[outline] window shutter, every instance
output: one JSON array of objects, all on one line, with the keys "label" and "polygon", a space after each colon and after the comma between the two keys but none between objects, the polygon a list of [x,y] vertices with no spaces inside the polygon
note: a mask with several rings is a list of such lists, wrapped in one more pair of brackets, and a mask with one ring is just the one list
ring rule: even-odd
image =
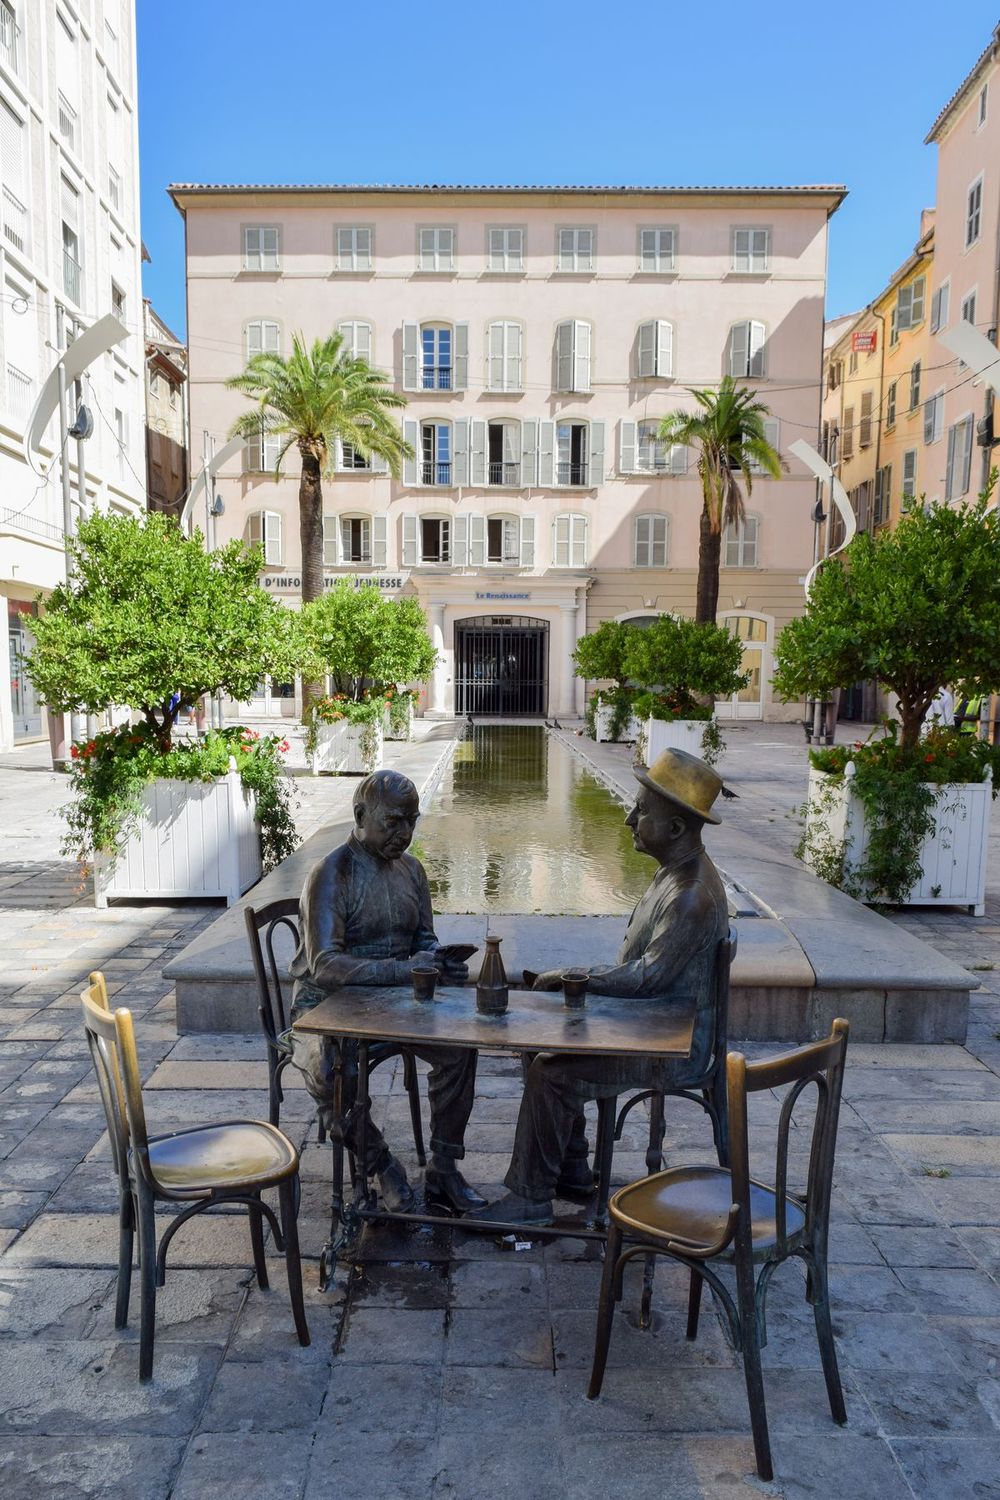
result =
[{"label": "window shutter", "polygon": [[658,231],[654,229],[642,229],[640,233],[640,270],[644,272],[655,272],[658,268]]},{"label": "window shutter", "polygon": [[555,422],[543,421],[539,425],[538,484],[544,487],[552,487],[554,480]]},{"label": "window shutter", "polygon": [[23,196],[24,180],[24,147],[25,133],[24,124],[5,103],[0,102],[0,170],[5,185],[19,198]]},{"label": "window shutter", "polygon": [[370,459],[371,469],[373,473],[383,475],[388,474],[389,470],[388,462],[385,457],[373,452]]},{"label": "window shutter", "polygon": [[946,499],[950,500],[955,497],[956,450],[958,434],[958,426],[952,426],[948,432],[945,492]]},{"label": "window shutter", "polygon": [[489,232],[489,258],[491,270],[506,270],[505,264],[506,234],[504,228],[491,228]]},{"label": "window shutter", "polygon": [[402,334],[403,342],[403,390],[414,391],[418,389],[418,369],[419,325],[412,322],[404,322]]},{"label": "window shutter", "polygon": [[555,388],[562,393],[572,390],[574,367],[574,325],[571,321],[557,324],[556,334],[555,357],[556,368],[555,373]]},{"label": "window shutter", "polygon": [[507,323],[506,328],[506,336],[507,340],[505,378],[505,389],[512,391],[519,391],[523,388],[522,365],[522,352],[523,330],[521,325],[516,323]]},{"label": "window shutter", "polygon": [[280,513],[265,511],[263,515],[263,522],[265,561],[268,565],[280,565],[282,561],[282,517]]},{"label": "window shutter", "polygon": [[749,326],[746,322],[732,324],[730,332],[730,375],[735,378],[744,378],[748,372],[748,360]]},{"label": "window shutter", "polygon": [[455,420],[453,426],[452,479],[456,486],[467,486],[469,482],[469,419],[461,418]]},{"label": "window shutter", "polygon": [[926,278],[922,276],[915,279],[911,286],[912,299],[911,310],[911,326],[915,326],[921,322],[924,316]]},{"label": "window shutter", "polygon": [[586,565],[587,557],[587,517],[580,515],[575,515],[569,518],[571,523],[571,567],[582,567]]},{"label": "window shutter", "polygon": [[780,451],[780,423],[778,418],[765,418],[763,424],[765,441],[776,451]]},{"label": "window shutter", "polygon": [[638,346],[637,373],[640,378],[651,377],[656,374],[656,324],[652,322],[645,322],[638,327]]},{"label": "window shutter", "polygon": [[668,460],[668,472],[673,475],[683,475],[687,473],[688,465],[688,450],[686,445],[678,444],[671,444]]},{"label": "window shutter", "polygon": [[469,547],[468,543],[469,525],[469,518],[464,515],[456,515],[453,520],[452,539],[452,561],[455,567],[467,567],[469,562]]},{"label": "window shutter", "polygon": [[896,313],[896,328],[900,331],[908,330],[912,325],[913,284],[908,286],[900,287],[897,294]]},{"label": "window shutter", "polygon": [[404,420],[403,424],[403,438],[413,451],[413,456],[404,459],[403,468],[403,484],[408,485],[415,485],[418,481],[418,465],[420,457],[420,441],[419,426],[416,421]]},{"label": "window shutter", "polygon": [[468,322],[461,322],[454,325],[454,368],[453,373],[454,389],[465,391],[468,387]]},{"label": "window shutter", "polygon": [[651,527],[652,518],[648,516],[638,516],[635,521],[634,534],[634,567],[650,567],[650,559]]},{"label": "window shutter", "polygon": [[558,566],[568,566],[570,557],[570,527],[571,517],[567,515],[556,516],[553,522],[553,565]]},{"label": "window shutter", "polygon": [[589,471],[587,477],[590,485],[595,486],[603,484],[605,476],[605,423],[601,421],[592,421],[589,426]]},{"label": "window shutter", "polygon": [[537,484],[538,451],[538,422],[532,419],[524,421],[521,425],[521,486],[527,488]]},{"label": "window shutter", "polygon": [[574,369],[572,390],[580,392],[588,392],[591,387],[592,328],[589,322],[577,321],[574,327]]},{"label": "window shutter", "polygon": [[749,373],[751,377],[762,378],[766,374],[765,345],[766,332],[764,324],[753,320],[749,326]]},{"label": "window shutter", "polygon": [[562,228],[559,232],[559,251],[558,255],[559,269],[564,270],[573,270],[574,262],[575,236],[573,229]]},{"label": "window shutter", "polygon": [[502,438],[503,464],[511,466],[518,464],[520,449],[519,424],[515,422],[508,422],[503,425]]},{"label": "window shutter", "polygon": [[633,421],[629,421],[622,419],[619,424],[619,473],[630,474],[636,472],[636,436],[637,424]]},{"label": "window shutter", "polygon": [[750,231],[743,229],[734,230],[733,257],[734,268],[738,271],[750,271]]},{"label": "window shutter", "polygon": [[651,567],[665,567],[667,562],[667,542],[668,522],[667,517],[662,515],[651,517],[651,545],[650,549]]},{"label": "window shutter", "polygon": [[263,535],[262,512],[256,511],[250,513],[248,517],[248,533],[250,546],[263,546]]},{"label": "window shutter", "polygon": [[964,495],[968,492],[970,483],[973,429],[973,422],[971,416],[960,423],[961,434],[964,439],[964,444],[961,457],[961,474],[962,488],[960,493]]},{"label": "window shutter", "polygon": [[322,519],[323,523],[323,560],[324,566],[336,566],[338,562],[337,537],[338,533],[337,520],[336,516],[324,514]]},{"label": "window shutter", "polygon": [[844,407],[844,424],[842,434],[842,456],[845,461],[853,457],[854,445],[854,407]]},{"label": "window shutter", "polygon": [[455,232],[451,227],[443,227],[438,230],[439,269],[450,270],[454,268]]},{"label": "window shutter", "polygon": [[487,423],[481,420],[474,420],[471,424],[471,470],[470,483],[474,486],[485,486],[487,477],[486,465]]},{"label": "window shutter", "polygon": [[755,516],[747,516],[744,525],[743,548],[743,565],[747,567],[757,567],[759,528],[759,519]]},{"label": "window shutter", "polygon": [[499,322],[489,324],[487,340],[487,388],[492,391],[500,391],[504,389],[505,373],[504,324]]},{"label": "window shutter", "polygon": [[355,236],[355,258],[357,270],[370,270],[372,261],[371,247],[372,232],[370,227],[357,227],[354,232]]},{"label": "window shutter", "polygon": [[656,353],[655,374],[661,378],[670,378],[673,374],[673,325],[667,320],[658,320],[656,324]]},{"label": "window shutter", "polygon": [[387,530],[386,515],[377,513],[372,520],[372,563],[375,568],[382,569],[387,566]]},{"label": "window shutter", "polygon": [[751,262],[753,270],[766,270],[768,265],[769,243],[769,232],[765,229],[757,229],[752,232]]},{"label": "window shutter", "polygon": [[417,560],[418,518],[415,514],[404,514],[402,518],[402,564],[404,568],[416,566]]},{"label": "window shutter", "polygon": [[916,492],[917,449],[904,451],[903,458],[902,493],[904,497],[912,498]]},{"label": "window shutter", "polygon": [[535,521],[533,516],[522,516],[520,522],[520,566],[527,568],[533,568],[535,564]]},{"label": "window shutter", "polygon": [[436,238],[434,228],[422,228],[419,232],[419,265],[421,270],[434,269]]},{"label": "window shutter", "polygon": [[485,518],[481,515],[472,515],[469,519],[469,566],[485,566],[486,556],[486,531]]},{"label": "window shutter", "polygon": [[873,391],[862,392],[861,399],[859,429],[859,447],[870,446],[872,438]]},{"label": "window shutter", "polygon": [[263,348],[263,340],[262,335],[263,325],[258,320],[246,324],[246,358],[251,358],[261,353]]},{"label": "window shutter", "polygon": [[934,418],[935,398],[931,398],[924,403],[923,420],[923,440],[926,445],[934,441]]},{"label": "window shutter", "polygon": [[523,266],[523,230],[519,227],[512,227],[507,230],[507,270],[521,270]]}]

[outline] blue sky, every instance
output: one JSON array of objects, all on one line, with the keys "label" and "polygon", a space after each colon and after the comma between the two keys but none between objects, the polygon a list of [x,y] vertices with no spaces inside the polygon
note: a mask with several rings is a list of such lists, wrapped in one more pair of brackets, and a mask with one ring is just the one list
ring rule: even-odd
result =
[{"label": "blue sky", "polygon": [[332,0],[138,0],[139,98],[143,237],[153,259],[144,269],[144,292],[174,331],[184,334],[183,223],[164,192],[169,181],[721,184],[845,183],[851,193],[831,223],[828,316],[864,306],[907,255],[917,237],[920,208],[935,201],[936,151],[922,142],[934,118],[985,47],[1000,13],[996,0],[892,7],[883,0],[815,7],[775,0],[759,24],[750,5],[662,3],[631,12],[580,0],[572,8],[546,0],[510,0],[501,8],[439,0],[420,7],[395,0],[348,5]]}]

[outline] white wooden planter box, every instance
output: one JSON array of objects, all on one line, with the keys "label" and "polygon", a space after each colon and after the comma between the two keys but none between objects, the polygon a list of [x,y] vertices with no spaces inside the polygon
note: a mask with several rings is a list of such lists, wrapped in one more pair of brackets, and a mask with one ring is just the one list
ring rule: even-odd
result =
[{"label": "white wooden planter box", "polygon": [[[614,708],[599,699],[595,712],[595,723],[596,741],[601,742],[612,742],[611,727]],[[636,718],[634,714],[630,714],[620,733],[618,742],[633,742],[637,740],[641,731],[641,721]]]},{"label": "white wooden planter box", "polygon": [[94,866],[95,906],[103,909],[113,897],[177,898],[182,897],[224,897],[230,906],[262,875],[261,843],[256,817],[256,798],[243,787],[235,765],[226,775],[210,782],[163,779],[149,783],[142,792],[142,819],[117,856],[97,855]]},{"label": "white wooden planter box", "polygon": [[405,719],[399,730],[394,730],[391,721],[389,704],[386,705],[383,715],[383,734],[385,740],[411,741],[412,737],[412,730],[414,715],[413,701],[411,697],[408,701],[408,707]]},{"label": "white wooden planter box", "polygon": [[677,719],[668,721],[650,717],[645,726],[646,743],[646,764],[651,765],[658,755],[668,748],[682,749],[698,757],[702,757],[702,742],[709,720],[687,720]]},{"label": "white wooden planter box", "polygon": [[[383,762],[383,725],[377,721],[374,725],[353,724],[344,720],[331,724],[317,724],[316,745],[311,758],[312,775],[317,775],[323,772],[365,775],[381,767]],[[373,729],[377,740],[376,752],[368,764],[363,760],[362,739],[364,732]]]},{"label": "white wooden planter box", "polygon": [[[931,785],[927,788],[938,795],[933,824],[920,850],[921,875],[903,905],[966,906],[972,915],[983,916],[990,813],[992,800],[992,780],[975,783]],[[843,782],[833,783],[834,794],[820,815],[816,809],[817,801],[823,800],[831,779],[823,772],[810,768],[807,824],[821,816],[833,839],[845,841],[845,870],[856,870],[864,858],[868,842],[865,808],[850,784],[855,774],[854,763],[849,761]]]}]

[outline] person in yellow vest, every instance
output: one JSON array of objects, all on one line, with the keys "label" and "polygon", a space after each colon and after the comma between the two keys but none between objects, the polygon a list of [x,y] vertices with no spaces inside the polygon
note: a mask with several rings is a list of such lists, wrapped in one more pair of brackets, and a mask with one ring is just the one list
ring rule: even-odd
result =
[{"label": "person in yellow vest", "polygon": [[955,708],[954,721],[955,726],[960,732],[978,736],[982,704],[982,696],[975,696],[961,699]]}]

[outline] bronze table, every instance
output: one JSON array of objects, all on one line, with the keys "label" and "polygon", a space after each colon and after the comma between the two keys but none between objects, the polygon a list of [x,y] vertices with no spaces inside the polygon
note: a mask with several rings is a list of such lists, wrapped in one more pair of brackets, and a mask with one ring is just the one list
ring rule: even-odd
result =
[{"label": "bronze table", "polygon": [[[294,1023],[294,1029],[329,1039],[334,1080],[334,1117],[329,1130],[333,1155],[330,1237],[321,1257],[321,1286],[326,1287],[340,1251],[351,1243],[364,1222],[376,1219],[488,1229],[492,1232],[603,1239],[613,1144],[613,1129],[599,1128],[597,1207],[591,1224],[550,1225],[484,1224],[472,1217],[455,1218],[418,1212],[394,1213],[380,1207],[363,1170],[359,1170],[351,1203],[344,1200],[344,1156],[346,1123],[343,1039],[358,1042],[357,1100],[363,1104],[368,1095],[369,1045],[375,1043],[433,1043],[520,1054],[526,1052],[582,1053],[605,1056],[686,1057],[691,1049],[695,1010],[681,1012],[656,1000],[634,1000],[588,995],[584,1010],[568,1010],[560,993],[510,989],[508,1011],[500,1017],[483,1016],[476,1011],[474,987],[439,987],[432,1002],[416,1001],[409,987],[348,987],[331,994]],[[362,1108],[360,1122],[363,1142],[368,1112]]]}]

